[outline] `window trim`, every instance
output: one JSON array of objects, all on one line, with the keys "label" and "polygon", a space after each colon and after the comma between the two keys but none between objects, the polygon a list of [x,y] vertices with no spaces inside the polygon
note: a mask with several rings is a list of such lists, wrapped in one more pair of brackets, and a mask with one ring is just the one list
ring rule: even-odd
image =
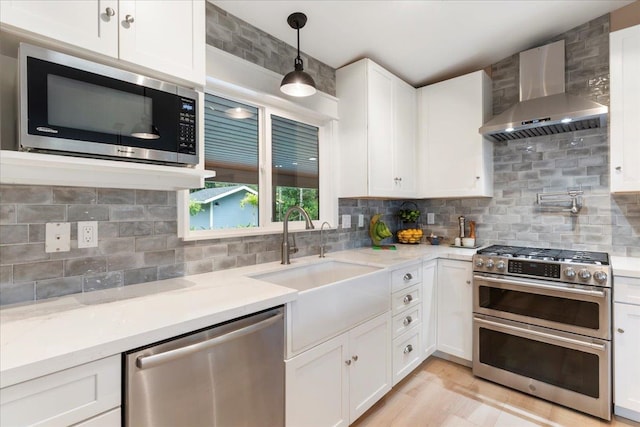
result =
[{"label": "window trim", "polygon": [[[190,225],[188,204],[189,198],[189,190],[177,191],[177,217],[178,237],[185,241],[254,236],[282,233],[282,222],[273,222],[271,216],[272,195],[270,190],[272,183],[271,164],[266,160],[271,158],[271,115],[298,121],[318,127],[319,151],[318,159],[319,165],[319,199],[320,211],[318,220],[312,221],[318,230],[324,221],[337,228],[338,218],[338,202],[336,190],[336,177],[331,170],[331,160],[335,159],[337,135],[337,120],[320,113],[307,111],[303,111],[293,103],[290,108],[283,108],[282,102],[268,102],[272,95],[256,93],[252,96],[238,96],[237,91],[223,90],[207,87],[203,92],[257,107],[259,111],[259,172],[260,176],[259,195],[266,195],[266,202],[259,205],[259,222],[265,225],[252,228],[213,230],[191,230]],[[305,231],[305,221],[290,221],[289,232]],[[204,93],[200,98],[201,106],[200,135],[204,135]],[[200,137],[200,152],[204,153],[204,137]],[[262,218],[270,218],[265,223]]]}]

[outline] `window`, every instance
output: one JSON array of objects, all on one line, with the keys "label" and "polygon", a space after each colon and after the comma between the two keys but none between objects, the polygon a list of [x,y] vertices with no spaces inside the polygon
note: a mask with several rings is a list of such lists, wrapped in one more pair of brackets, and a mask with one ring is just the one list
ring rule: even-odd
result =
[{"label": "window", "polygon": [[[292,206],[297,205],[303,207],[314,221],[319,221],[324,213],[327,220],[333,213],[323,211],[325,204],[321,205],[320,150],[322,136],[326,133],[322,123],[315,123],[311,120],[300,119],[287,112],[264,106],[254,105],[207,93],[204,97],[204,169],[216,171],[216,176],[206,180],[205,188],[189,190],[187,205],[188,237],[199,238],[254,234],[279,230],[286,211]],[[302,221],[301,216],[295,211],[289,221]],[[297,229],[292,223],[291,230]]]}]

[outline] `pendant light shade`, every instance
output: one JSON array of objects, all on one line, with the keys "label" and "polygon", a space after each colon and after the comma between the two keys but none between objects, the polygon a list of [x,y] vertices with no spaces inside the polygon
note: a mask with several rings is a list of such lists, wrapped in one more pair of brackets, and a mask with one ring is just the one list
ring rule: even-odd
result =
[{"label": "pendant light shade", "polygon": [[307,19],[306,15],[300,12],[292,13],[288,18],[287,21],[291,27],[297,30],[297,49],[298,53],[294,63],[294,71],[289,72],[282,80],[280,89],[284,93],[291,96],[300,97],[304,97],[312,95],[316,93],[316,89],[314,80],[308,73],[304,72],[303,65],[303,61],[300,56],[300,40],[299,31],[306,23]]}]

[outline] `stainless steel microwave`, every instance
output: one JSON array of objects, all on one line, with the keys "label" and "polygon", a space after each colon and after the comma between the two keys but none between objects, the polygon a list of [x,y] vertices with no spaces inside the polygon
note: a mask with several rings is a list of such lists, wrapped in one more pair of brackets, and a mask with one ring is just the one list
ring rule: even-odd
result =
[{"label": "stainless steel microwave", "polygon": [[198,164],[198,93],[194,90],[64,54],[22,43],[19,52],[19,101],[20,105],[19,142],[21,150],[159,163],[188,166]]}]

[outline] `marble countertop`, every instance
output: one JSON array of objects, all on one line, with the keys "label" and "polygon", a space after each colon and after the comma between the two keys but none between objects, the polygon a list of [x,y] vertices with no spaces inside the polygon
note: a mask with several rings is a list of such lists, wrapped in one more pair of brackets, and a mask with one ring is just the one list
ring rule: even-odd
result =
[{"label": "marble countertop", "polygon": [[[68,296],[32,303],[0,308],[0,387],[4,387],[37,377],[65,369],[249,314],[293,301],[297,298],[298,291],[252,278],[255,274],[287,268],[276,262],[238,268]],[[327,258],[393,269],[402,267],[416,261],[443,258],[470,261],[476,250],[442,245],[396,245],[398,250],[378,250],[363,248],[327,254]],[[640,258],[613,257],[614,274],[640,277]],[[292,259],[292,267],[323,261],[317,256]]]}]

